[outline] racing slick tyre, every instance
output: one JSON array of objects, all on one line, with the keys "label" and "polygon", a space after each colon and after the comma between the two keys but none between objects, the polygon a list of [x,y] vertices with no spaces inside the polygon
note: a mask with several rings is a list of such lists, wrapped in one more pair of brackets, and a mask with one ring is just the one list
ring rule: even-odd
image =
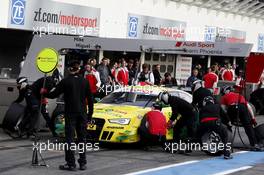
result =
[{"label": "racing slick tyre", "polygon": [[259,143],[264,144],[264,124],[262,124],[258,125],[255,129],[254,127],[256,135]]},{"label": "racing slick tyre", "polygon": [[254,115],[255,117],[257,114],[256,107],[251,103],[249,101],[249,105],[250,105]]},{"label": "racing slick tyre", "polygon": [[[201,136],[202,149],[205,153],[211,156],[219,156],[223,154],[223,150],[219,150],[220,146],[217,146],[221,143],[223,144],[222,140],[220,136],[217,132],[213,131],[209,131],[205,133],[204,133],[202,137]],[[230,140],[232,136],[232,134],[228,129],[228,135],[229,139],[227,140]],[[204,145],[205,144],[208,146],[204,147]]]},{"label": "racing slick tyre", "polygon": [[6,113],[2,123],[3,129],[4,131],[12,137],[14,138],[15,137],[11,134],[18,132],[15,129],[15,127],[19,125],[19,123],[23,120],[25,111],[25,107],[23,105],[16,103],[12,103],[9,107],[9,108]]},{"label": "racing slick tyre", "polygon": [[64,110],[64,105],[57,105],[55,109],[52,114],[51,121],[54,126],[55,130],[55,133],[60,137],[64,137],[65,135],[64,131],[65,127]]},{"label": "racing slick tyre", "polygon": [[261,88],[256,90],[250,94],[250,103],[252,103],[256,109],[257,113],[260,115],[264,115],[264,88]]}]

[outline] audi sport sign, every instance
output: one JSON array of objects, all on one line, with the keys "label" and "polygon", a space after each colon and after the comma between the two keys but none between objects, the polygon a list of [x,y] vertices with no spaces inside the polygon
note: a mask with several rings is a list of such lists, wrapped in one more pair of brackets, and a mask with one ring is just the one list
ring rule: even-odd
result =
[{"label": "audi sport sign", "polygon": [[80,35],[84,36],[86,35],[95,36],[99,36],[100,9],[76,5],[69,4],[46,0],[10,0],[9,15],[7,27],[10,28],[29,30],[39,34],[50,34],[48,33],[57,34],[76,35]]},{"label": "audi sport sign", "polygon": [[184,42],[178,41],[177,43],[176,41],[174,48],[180,49],[184,50],[183,54],[200,55],[206,55],[225,56],[229,56],[244,57],[248,56],[252,48],[252,45],[248,44],[237,43],[235,44],[220,42],[193,42],[189,41]]}]

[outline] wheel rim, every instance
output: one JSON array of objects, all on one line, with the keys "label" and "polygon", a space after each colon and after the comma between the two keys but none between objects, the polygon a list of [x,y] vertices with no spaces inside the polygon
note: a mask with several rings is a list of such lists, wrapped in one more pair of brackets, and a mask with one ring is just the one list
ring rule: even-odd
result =
[{"label": "wheel rim", "polygon": [[65,134],[65,119],[64,114],[58,114],[60,115],[56,116],[54,124],[55,124],[55,131],[58,136],[64,136]]},{"label": "wheel rim", "polygon": [[202,137],[201,139],[203,144],[207,144],[207,147],[205,148],[209,148],[203,151],[205,151],[210,152],[208,153],[214,154],[220,151],[219,149],[218,151],[218,147],[219,143],[222,143],[222,141],[219,134],[213,131],[211,132],[205,133]]}]

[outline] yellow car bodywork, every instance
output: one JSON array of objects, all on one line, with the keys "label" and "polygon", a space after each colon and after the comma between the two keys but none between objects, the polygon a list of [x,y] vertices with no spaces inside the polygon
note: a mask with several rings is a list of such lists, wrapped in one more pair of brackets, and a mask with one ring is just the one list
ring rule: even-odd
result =
[{"label": "yellow car bodywork", "polygon": [[[95,121],[90,124],[87,127],[88,132],[100,141],[104,142],[123,143],[134,143],[140,141],[140,136],[138,132],[138,129],[141,123],[142,117],[152,108],[148,107],[140,106],[126,105],[121,103],[119,104],[109,104],[99,102],[99,103],[95,104],[93,117],[91,118]],[[192,96],[186,92],[179,90],[168,88],[153,86],[131,86],[124,89],[120,92],[137,93],[145,95],[154,95],[154,101],[156,101],[160,92],[167,91],[174,95],[184,99],[191,103]],[[171,115],[171,107],[163,107],[162,111],[166,117],[166,119],[168,122]],[[109,122],[114,119],[127,119],[131,122],[124,124]],[[167,140],[171,140],[173,137],[173,129],[168,129],[166,136]],[[98,122],[100,123],[98,127]]]},{"label": "yellow car bodywork", "polygon": [[[138,129],[141,123],[142,118],[147,112],[152,109],[148,107],[146,108],[134,106],[120,105],[97,103],[99,104],[95,104],[94,113],[93,118],[105,120],[102,130],[99,136],[99,141],[118,143],[116,142],[127,143],[134,143],[139,141],[140,137],[138,133]],[[115,123],[110,123],[110,119],[119,119],[117,118],[124,119],[130,119],[130,123],[122,125]],[[167,121],[168,121],[171,114],[171,107],[167,107],[162,110],[165,116]],[[94,124],[89,124],[87,127],[88,132],[95,131],[97,126],[95,122]],[[167,140],[171,140],[173,136],[173,132],[172,129],[169,129],[166,136]]]}]

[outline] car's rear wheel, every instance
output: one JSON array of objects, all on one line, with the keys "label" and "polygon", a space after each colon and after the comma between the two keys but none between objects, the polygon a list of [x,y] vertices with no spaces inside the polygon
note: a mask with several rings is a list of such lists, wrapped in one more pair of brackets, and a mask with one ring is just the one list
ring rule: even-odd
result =
[{"label": "car's rear wheel", "polygon": [[213,131],[209,131],[209,132],[204,133],[202,137],[201,138],[202,145],[203,151],[207,154],[211,156],[218,156],[222,154],[223,152],[223,150],[219,150],[219,146],[217,146],[221,143],[222,145],[222,140],[219,134]]}]

